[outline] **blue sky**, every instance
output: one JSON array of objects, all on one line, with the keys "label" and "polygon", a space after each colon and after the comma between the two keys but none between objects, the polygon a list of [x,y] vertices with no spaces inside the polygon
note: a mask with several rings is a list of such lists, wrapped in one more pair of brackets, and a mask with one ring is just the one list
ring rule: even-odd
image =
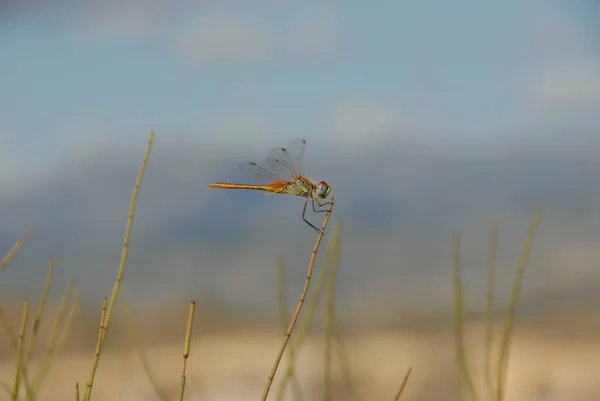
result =
[{"label": "blue sky", "polygon": [[[134,267],[146,264],[154,281],[164,278],[158,259],[180,258],[181,264],[170,268],[192,276],[191,264],[199,258],[222,266],[221,287],[208,281],[207,290],[225,292],[239,276],[260,286],[275,255],[262,256],[253,248],[286,249],[299,243],[310,247],[310,233],[299,219],[301,201],[209,190],[207,182],[242,179],[235,163],[263,158],[270,147],[283,146],[297,136],[308,139],[307,164],[308,175],[329,180],[338,199],[337,215],[345,223],[348,244],[364,244],[363,254],[381,262],[381,272],[371,274],[374,288],[398,272],[386,261],[398,259],[393,246],[383,251],[381,243],[407,240],[404,258],[417,267],[426,263],[430,272],[445,268],[450,233],[457,225],[480,237],[494,221],[503,220],[511,233],[523,234],[534,205],[543,201],[550,207],[549,226],[558,231],[567,227],[581,234],[564,237],[549,234],[541,260],[550,260],[558,242],[568,247],[600,236],[592,223],[600,220],[594,204],[600,204],[600,193],[595,189],[600,122],[600,32],[596,24],[599,9],[591,2],[544,1],[464,2],[378,2],[368,7],[359,2],[229,2],[221,7],[209,2],[151,1],[54,3],[53,10],[37,1],[28,0],[0,20],[0,186],[0,205],[6,217],[0,230],[0,242],[7,247],[32,224],[37,234],[20,265],[37,264],[35,270],[14,270],[12,278],[27,288],[29,275],[42,272],[51,253],[64,263],[64,276],[92,274],[108,286],[114,273],[99,266],[116,261],[129,195],[148,133],[153,128],[157,136],[136,222],[139,253],[130,260]],[[414,267],[402,281],[438,290],[448,277],[432,280]],[[351,258],[348,267],[348,288],[360,289],[361,266]],[[427,241],[435,241],[437,259],[424,255]],[[238,250],[224,260],[215,249],[229,246]],[[254,260],[257,275],[244,271],[245,260]],[[193,279],[173,280],[173,286],[192,286]],[[165,247],[163,256],[156,255],[157,243]],[[284,234],[294,237],[293,244],[283,241]]]},{"label": "blue sky", "polygon": [[[328,135],[327,125],[334,110],[352,102],[405,114],[407,120],[427,120],[450,141],[459,144],[501,135],[525,127],[529,118],[519,99],[525,95],[527,80],[566,59],[591,58],[598,42],[583,5],[556,1],[504,2],[492,5],[467,0],[459,4],[379,2],[377,7],[364,7],[358,2],[295,5],[262,3],[241,6],[233,2],[227,7],[202,4],[170,5],[159,3],[143,7],[134,2],[125,2],[130,11],[100,6],[71,10],[68,5],[44,18],[39,9],[34,19],[32,10],[15,15],[1,26],[0,52],[8,56],[1,65],[3,95],[0,100],[4,146],[16,146],[16,152],[50,159],[61,150],[61,139],[73,134],[84,139],[83,124],[106,126],[104,134],[122,142],[127,137],[141,138],[149,128],[157,129],[163,137],[182,135],[203,138],[218,135],[210,130],[210,121],[231,119],[240,112],[281,130],[291,126],[310,139]],[[281,142],[290,135],[281,133]]]}]

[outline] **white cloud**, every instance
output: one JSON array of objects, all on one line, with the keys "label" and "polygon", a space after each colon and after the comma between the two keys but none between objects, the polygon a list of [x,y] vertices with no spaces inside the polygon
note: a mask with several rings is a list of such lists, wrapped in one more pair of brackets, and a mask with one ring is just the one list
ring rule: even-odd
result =
[{"label": "white cloud", "polygon": [[255,21],[225,14],[214,14],[200,17],[184,28],[177,39],[177,53],[192,61],[249,59],[261,59],[270,55],[273,48],[273,38]]},{"label": "white cloud", "polygon": [[0,128],[0,186],[3,190],[0,199],[18,199],[21,192],[32,185],[30,178],[35,172],[38,167],[36,156],[26,149],[27,141],[21,141],[19,137],[20,133],[12,132]]},{"label": "white cloud", "polygon": [[[520,105],[524,111],[537,120],[536,124],[552,127],[556,127],[558,121],[566,117],[569,121],[563,121],[569,126],[576,113],[580,126],[586,117],[593,117],[595,109],[600,105],[600,60],[595,53],[598,46],[598,38],[568,10],[551,6],[543,8],[538,14],[531,17],[527,39],[524,43],[532,59],[537,61],[532,70],[518,82],[518,93]],[[543,120],[538,117],[544,116]]]},{"label": "white cloud", "polygon": [[341,145],[352,147],[357,146],[363,146],[367,142],[379,147],[383,141],[394,139],[413,144],[430,142],[431,136],[434,130],[426,120],[416,114],[398,110],[394,107],[385,105],[381,103],[365,100],[357,100],[343,103],[332,112],[330,122],[330,131],[332,135],[332,140]]},{"label": "white cloud", "polygon": [[537,52],[549,53],[560,52],[558,53],[569,51],[581,46],[584,41],[584,34],[581,29],[581,27],[576,25],[564,12],[560,12],[557,10],[549,9],[543,13],[534,17],[534,21],[531,23],[530,38],[529,44],[532,45],[533,50]]},{"label": "white cloud", "polygon": [[547,110],[572,109],[576,108],[581,109],[596,108],[600,103],[600,60],[585,60],[579,59],[549,65],[537,71],[529,78],[529,82],[526,86],[526,94],[525,98],[527,105],[536,109]]},{"label": "white cloud", "polygon": [[[338,43],[339,25],[331,15],[311,9],[299,14],[292,14],[291,18],[280,24],[271,24],[264,18],[251,16],[222,7],[213,9],[191,2],[182,2],[163,0],[109,0],[102,2],[90,2],[77,7],[69,4],[71,23],[81,32],[99,41],[122,40],[136,41],[149,38],[166,47],[165,51],[171,52],[184,61],[194,63],[247,60],[259,61],[280,58],[315,57],[330,53]],[[180,16],[186,13],[190,16],[181,22]]]},{"label": "white cloud", "polygon": [[338,40],[338,28],[336,23],[330,16],[314,14],[300,18],[291,25],[287,39],[288,43],[283,43],[283,48],[290,48],[294,53],[304,55],[318,55],[328,53],[334,49]]},{"label": "white cloud", "polygon": [[215,61],[228,61],[245,60],[260,61],[270,59],[289,57],[312,57],[331,52],[336,43],[336,28],[333,20],[323,15],[312,14],[308,16],[297,18],[281,31],[267,27],[263,21],[247,17],[220,12],[204,15],[194,20],[181,30],[174,40],[175,52],[184,60],[199,63]]},{"label": "white cloud", "polygon": [[[234,111],[226,115],[216,116],[209,120],[202,123],[198,130],[207,134],[208,138],[205,139],[205,144],[214,149],[219,149],[221,156],[248,157],[255,152],[264,152],[274,145],[276,130],[275,131],[273,120],[267,116],[258,112],[240,111]],[[250,154],[243,154],[243,152],[249,152]]]},{"label": "white cloud", "polygon": [[118,2],[110,0],[103,2],[93,2],[86,5],[76,15],[74,22],[77,27],[98,40],[117,39],[121,40],[126,39],[136,40],[146,38],[155,34],[164,26],[164,18],[168,9],[168,3],[162,0],[143,1],[139,0],[133,0]]},{"label": "white cloud", "polygon": [[354,102],[345,105],[335,110],[332,116],[332,127],[334,132],[338,135],[356,138],[375,135],[387,135],[394,131],[399,124],[397,117],[388,109],[383,106],[368,102]]}]

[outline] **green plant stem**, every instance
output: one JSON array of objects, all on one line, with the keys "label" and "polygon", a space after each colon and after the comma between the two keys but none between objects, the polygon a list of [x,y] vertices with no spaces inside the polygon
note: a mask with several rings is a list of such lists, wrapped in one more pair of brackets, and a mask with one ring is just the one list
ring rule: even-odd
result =
[{"label": "green plant stem", "polygon": [[[463,291],[460,272],[461,261],[460,258],[460,234],[456,231],[452,237],[453,280],[454,304],[454,335],[459,377],[459,389],[461,393],[461,398],[469,394],[473,396],[476,400],[480,399],[475,388],[469,369],[466,349],[464,343],[464,306]],[[463,388],[466,383],[467,389]],[[468,389],[468,393],[464,392]]]},{"label": "green plant stem", "polygon": [[187,326],[186,334],[184,343],[183,362],[182,372],[180,380],[180,388],[178,400],[183,401],[184,394],[185,390],[186,378],[186,374],[187,360],[189,356],[190,352],[191,340],[193,323],[195,307],[195,301],[192,300],[190,303]]},{"label": "green plant stem", "polygon": [[331,389],[332,367],[332,345],[335,328],[335,311],[334,307],[335,289],[335,282],[340,260],[340,240],[341,224],[338,222],[334,228],[335,234],[332,241],[332,249],[333,257],[331,261],[331,265],[328,270],[329,276],[326,285],[325,343],[324,358],[324,401],[331,401],[332,394]]},{"label": "green plant stem", "polygon": [[494,225],[491,230],[489,244],[489,254],[487,278],[485,326],[484,351],[484,381],[488,398],[491,398],[495,391],[493,382],[492,361],[492,354],[494,337],[494,304],[495,272],[497,264],[498,232],[498,226]]},{"label": "green plant stem", "polygon": [[515,276],[509,296],[508,306],[508,310],[504,326],[501,342],[500,354],[498,366],[498,381],[496,401],[504,401],[505,389],[508,366],[508,362],[512,330],[521,287],[525,272],[530,256],[537,230],[543,214],[543,210],[540,206],[537,210],[531,223],[527,237],[524,242],[522,252],[517,266],[517,270]]},{"label": "green plant stem", "polygon": [[331,212],[334,204],[334,197],[332,196],[330,204],[323,222],[321,230],[317,236],[317,239],[311,255],[307,270],[306,277],[303,289],[295,311],[285,334],[283,342],[278,352],[268,377],[261,397],[261,401],[266,401],[274,378],[286,347],[288,343],[303,305],[310,285],[310,281],[312,276],[312,272],[316,258],[317,253],[330,217]]},{"label": "green plant stem", "polygon": [[142,182],[152,146],[154,138],[154,132],[151,130],[146,149],[131,196],[124,236],[120,262],[117,274],[109,302],[102,308],[106,310],[102,315],[105,320],[101,324],[100,336],[98,340],[96,353],[93,359],[84,396],[84,401],[88,401],[90,398],[95,374],[103,347],[106,334],[111,319],[112,313],[124,274],[128,255],[129,245],[138,193]]},{"label": "green plant stem", "polygon": [[22,375],[23,357],[24,338],[27,326],[28,316],[28,308],[29,304],[27,298],[24,301],[22,317],[18,339],[17,346],[17,350],[15,372],[15,376],[12,394],[11,395],[12,400],[15,401],[18,399],[19,392]]}]

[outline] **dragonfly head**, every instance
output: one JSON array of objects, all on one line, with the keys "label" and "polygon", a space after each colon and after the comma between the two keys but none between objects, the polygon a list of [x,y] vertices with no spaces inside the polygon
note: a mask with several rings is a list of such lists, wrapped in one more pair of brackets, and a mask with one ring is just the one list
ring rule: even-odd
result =
[{"label": "dragonfly head", "polygon": [[320,181],[316,187],[315,192],[316,196],[321,199],[324,199],[328,197],[331,191],[331,187],[324,181]]}]

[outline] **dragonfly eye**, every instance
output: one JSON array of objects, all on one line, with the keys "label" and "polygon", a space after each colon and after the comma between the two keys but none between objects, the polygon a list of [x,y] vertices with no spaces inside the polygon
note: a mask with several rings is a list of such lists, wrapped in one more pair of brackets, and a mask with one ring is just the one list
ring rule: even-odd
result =
[{"label": "dragonfly eye", "polygon": [[322,199],[327,198],[331,191],[331,187],[324,181],[321,181],[318,185],[317,187],[316,194],[318,197]]}]

